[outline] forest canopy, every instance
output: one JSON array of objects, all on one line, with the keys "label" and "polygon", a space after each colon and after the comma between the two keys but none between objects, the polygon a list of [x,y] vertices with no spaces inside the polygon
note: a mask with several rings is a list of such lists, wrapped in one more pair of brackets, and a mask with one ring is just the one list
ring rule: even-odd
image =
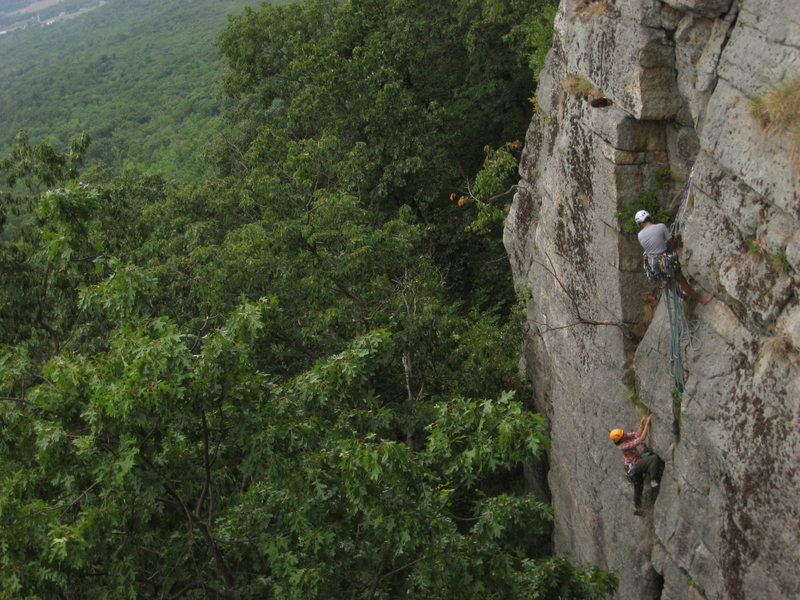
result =
[{"label": "forest canopy", "polygon": [[[185,181],[198,181],[208,174],[204,153],[222,127],[215,95],[215,81],[223,67],[212,41],[226,25],[226,14],[243,9],[251,0],[194,0],[187,2],[152,0],[111,0],[106,4],[75,18],[47,26],[34,22],[25,30],[14,30],[0,37],[0,153],[8,152],[18,130],[24,128],[31,138],[63,147],[71,137],[84,129],[94,140],[86,156],[87,164],[100,164],[118,171],[133,167]],[[48,11],[67,11],[98,3],[87,0],[62,2],[34,13],[44,21]]]},{"label": "forest canopy", "polygon": [[503,213],[512,193],[519,142],[528,120],[537,64],[546,49],[554,3],[523,1],[311,0],[250,9],[232,18],[216,44],[226,66],[220,110],[226,124],[205,180],[186,185],[151,174],[81,168],[92,146],[90,135],[77,136],[63,149],[21,133],[0,165],[5,184],[0,219],[0,521],[0,598],[463,598],[601,598],[615,587],[615,576],[550,554],[551,509],[524,488],[523,466],[547,449],[546,423],[525,406],[524,383],[515,375],[521,337],[520,314],[500,239]]}]

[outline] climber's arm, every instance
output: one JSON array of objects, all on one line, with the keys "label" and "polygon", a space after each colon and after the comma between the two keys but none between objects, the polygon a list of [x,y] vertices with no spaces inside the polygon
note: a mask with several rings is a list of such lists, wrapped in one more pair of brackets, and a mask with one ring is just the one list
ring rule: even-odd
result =
[{"label": "climber's arm", "polygon": [[647,437],[649,433],[650,424],[652,415],[647,415],[641,419],[638,429],[636,433],[637,437],[643,442]]}]

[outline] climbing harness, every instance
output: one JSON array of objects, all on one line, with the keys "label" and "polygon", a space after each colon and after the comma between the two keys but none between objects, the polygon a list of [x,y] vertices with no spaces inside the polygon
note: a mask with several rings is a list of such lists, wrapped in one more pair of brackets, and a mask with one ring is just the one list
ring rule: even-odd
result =
[{"label": "climbing harness", "polygon": [[674,252],[668,251],[668,252],[657,254],[644,253],[643,258],[643,265],[648,280],[658,283],[662,288],[666,285],[668,281],[673,278],[679,267],[677,257]]}]

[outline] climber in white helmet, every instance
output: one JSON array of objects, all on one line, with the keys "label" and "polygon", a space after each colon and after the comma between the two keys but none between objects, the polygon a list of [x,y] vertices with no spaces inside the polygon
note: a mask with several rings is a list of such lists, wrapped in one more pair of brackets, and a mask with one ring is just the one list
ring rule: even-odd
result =
[{"label": "climber in white helmet", "polygon": [[664,277],[669,278],[673,277],[679,284],[685,295],[695,300],[703,306],[712,300],[713,294],[702,296],[687,282],[680,269],[680,265],[672,250],[679,246],[680,230],[674,238],[664,223],[653,224],[649,211],[640,210],[634,215],[634,220],[641,228],[638,234],[638,239],[644,251],[649,271],[658,273],[660,270]]}]

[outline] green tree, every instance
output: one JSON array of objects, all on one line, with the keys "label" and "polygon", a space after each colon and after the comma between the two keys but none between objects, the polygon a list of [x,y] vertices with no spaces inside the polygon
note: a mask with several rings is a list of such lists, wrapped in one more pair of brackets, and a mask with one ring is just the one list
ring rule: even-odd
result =
[{"label": "green tree", "polygon": [[[536,455],[545,445],[542,421],[505,395],[494,401],[455,398],[432,406],[433,416],[419,450],[396,438],[396,415],[370,385],[393,341],[386,333],[376,331],[354,341],[343,353],[317,363],[313,369],[282,383],[258,371],[252,362],[262,329],[276,305],[268,300],[240,307],[193,352],[186,339],[168,319],[141,319],[123,284],[93,286],[83,295],[87,307],[111,311],[125,323],[110,335],[108,351],[92,356],[58,355],[43,365],[39,383],[25,385],[31,363],[24,357],[6,355],[2,362],[4,438],[2,444],[3,526],[8,536],[0,554],[4,590],[19,596],[53,597],[67,592],[78,597],[159,597],[213,595],[245,598],[418,597],[515,597],[539,577],[600,592],[610,583],[592,572],[580,573],[562,563],[557,575],[549,572],[552,559],[536,559],[537,538],[546,532],[549,510],[530,496],[516,494],[504,481],[503,472]],[[128,272],[128,286],[140,278]]]},{"label": "green tree", "polygon": [[86,130],[95,140],[87,155],[87,163],[122,169],[135,167],[184,181],[201,181],[209,172],[202,154],[223,126],[214,97],[214,85],[223,68],[212,42],[225,25],[227,13],[239,11],[249,0],[195,0],[191,2],[136,0],[103,3],[75,0],[62,0],[38,13],[43,20],[47,11],[70,11],[70,4],[94,5],[97,9],[44,28],[36,25],[0,37],[0,154],[8,151],[17,130],[24,127],[31,136],[57,146],[65,143],[75,131]]},{"label": "green tree", "polygon": [[[60,153],[44,142],[31,145],[25,131],[17,134],[11,154],[0,161],[0,167],[8,189],[0,194],[0,238],[10,237],[3,229],[7,226],[15,231],[12,238],[0,246],[0,344],[17,341],[36,336],[37,331],[44,332],[52,347],[58,347],[65,336],[74,312],[70,310],[75,293],[68,271],[88,271],[102,244],[100,240],[87,235],[82,224],[97,200],[94,191],[75,182],[78,167],[89,143],[88,135],[83,134],[73,139],[68,152]],[[55,185],[64,187],[43,191],[49,186]]]},{"label": "green tree", "polygon": [[[596,570],[578,571],[561,559],[545,557],[549,510],[520,489],[519,466],[544,448],[543,422],[505,394],[494,400],[468,398],[478,390],[496,388],[498,358],[479,358],[496,328],[490,317],[454,311],[443,296],[437,271],[417,246],[425,231],[402,216],[375,227],[372,214],[348,196],[319,195],[298,217],[240,224],[241,216],[227,215],[227,234],[202,226],[204,214],[182,223],[200,204],[194,189],[176,190],[156,179],[128,175],[125,179],[93,184],[71,182],[30,199],[37,219],[2,246],[20,251],[20,262],[59,272],[61,297],[45,289],[60,326],[6,338],[0,363],[0,473],[4,543],[0,549],[0,580],[9,597],[322,597],[522,597],[547,590],[569,590],[569,597],[599,598],[614,582]],[[158,314],[161,303],[185,293],[190,300],[215,277],[229,282],[250,256],[265,262],[219,289],[249,294],[272,288],[279,295],[234,305],[225,319],[213,318],[204,330],[184,301],[176,319]],[[161,293],[163,248],[143,234],[156,225],[184,232],[170,248],[186,248],[181,260],[193,260],[212,243],[211,260],[201,263],[199,281]],[[293,321],[299,337],[326,334],[302,360],[281,362],[274,346]],[[307,303],[309,323],[297,323],[298,296],[304,287],[325,289],[318,304]],[[207,292],[207,308],[219,311],[231,301]],[[225,196],[206,216],[225,213]],[[464,359],[437,364],[448,350]],[[262,265],[278,272],[272,277],[257,277]],[[100,253],[100,259],[81,260],[88,249]],[[10,293],[6,304],[19,307],[20,297]],[[265,240],[276,245],[264,251],[253,245]],[[124,253],[125,262],[109,254],[109,247]],[[231,243],[230,262],[219,260]],[[330,358],[315,356],[339,346]],[[372,327],[385,323],[394,333]]]},{"label": "green tree", "polygon": [[521,35],[527,16],[538,8],[522,2],[407,2],[315,0],[249,10],[233,18],[218,45],[230,68],[223,86],[231,101],[227,113],[236,126],[223,150],[225,171],[247,182],[257,202],[278,202],[275,183],[297,175],[297,167],[308,167],[302,189],[334,189],[351,195],[381,219],[390,218],[400,206],[407,206],[419,223],[433,227],[428,238],[437,261],[446,265],[451,292],[486,307],[498,301],[511,303],[510,284],[501,293],[493,283],[510,279],[498,236],[467,234],[463,228],[470,222],[447,198],[480,168],[485,145],[497,146],[521,136],[529,117],[527,102],[535,81],[527,62],[532,38]]},{"label": "green tree", "polygon": [[[73,158],[23,139],[0,167],[15,187],[2,197],[13,218],[0,241],[0,426],[5,434],[0,442],[0,597],[315,598],[601,598],[615,586],[614,576],[592,568],[578,570],[563,557],[547,557],[550,510],[523,489],[520,466],[545,449],[544,423],[513,397],[519,330],[499,243],[497,210],[470,216],[447,198],[480,165],[484,146],[499,148],[469,188],[485,201],[505,185],[514,146],[505,142],[506,100],[482,95],[529,71],[526,56],[509,47],[528,18],[521,2],[463,3],[423,3],[318,0],[245,12],[220,41],[231,64],[229,109],[235,118],[220,175],[199,185],[180,185],[129,170],[116,177],[96,168],[79,176],[73,168],[86,146],[75,146]],[[484,51],[498,52],[512,61],[496,61]]]}]

